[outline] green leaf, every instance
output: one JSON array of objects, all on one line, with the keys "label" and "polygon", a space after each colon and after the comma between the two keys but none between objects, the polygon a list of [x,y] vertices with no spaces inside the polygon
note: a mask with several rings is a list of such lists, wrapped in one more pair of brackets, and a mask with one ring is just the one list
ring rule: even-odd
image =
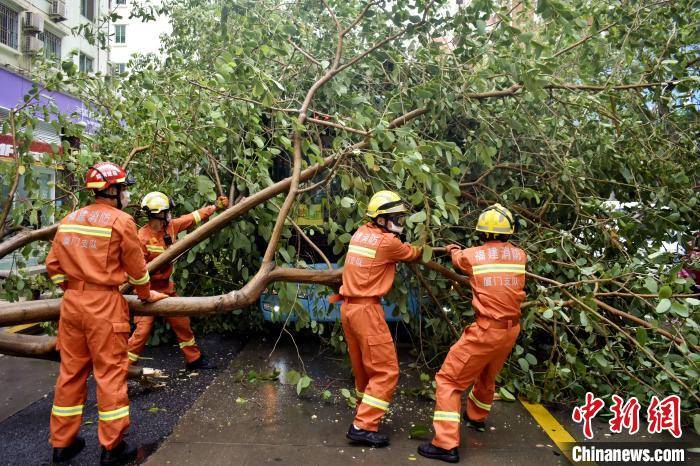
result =
[{"label": "green leaf", "polygon": [[324,390],[324,392],[322,392],[322,399],[325,401],[331,400],[332,394],[330,390]]},{"label": "green leaf", "polygon": [[608,367],[609,363],[602,354],[598,353],[593,356],[596,361],[602,367]]},{"label": "green leaf", "polygon": [[518,361],[518,363],[523,371],[529,371],[529,365],[528,361],[524,358],[519,358]]},{"label": "green leaf", "polygon": [[658,289],[658,285],[655,279],[654,278],[649,276],[645,279],[644,284],[646,289],[651,293],[657,293]]},{"label": "green leaf", "polygon": [[284,375],[285,384],[294,385],[298,383],[301,378],[301,374],[294,370],[288,370]]},{"label": "green leaf", "polygon": [[421,211],[411,215],[408,219],[408,222],[413,223],[421,223],[426,221],[427,217],[425,211]]},{"label": "green leaf", "polygon": [[421,439],[425,438],[429,435],[430,431],[428,427],[424,425],[417,424],[412,426],[409,431],[409,439]]},{"label": "green leaf", "polygon": [[660,299],[665,299],[671,297],[672,294],[672,290],[670,286],[666,285],[663,285],[659,290],[658,294]]},{"label": "green leaf", "polygon": [[699,306],[700,304],[700,300],[699,300],[695,298],[690,298],[690,297],[685,299],[686,303],[687,303],[692,306]]},{"label": "green leaf", "polygon": [[513,402],[516,400],[515,396],[509,391],[504,387],[500,387],[499,389],[499,393],[501,397],[504,401]]},{"label": "green leaf", "polygon": [[198,192],[203,196],[207,196],[210,194],[214,193],[214,183],[207,177],[203,175],[198,175],[196,179],[196,184]]},{"label": "green leaf", "polygon": [[579,315],[579,319],[582,326],[586,327],[590,324],[589,323],[588,317],[586,313],[587,312],[581,311]]},{"label": "green leaf", "polygon": [[668,299],[662,299],[659,303],[656,308],[656,312],[661,314],[666,312],[670,309],[671,305],[671,301]]},{"label": "green leaf", "polygon": [[695,431],[699,436],[700,434],[700,414],[694,414],[693,417],[693,422]]},{"label": "green leaf", "polygon": [[344,208],[350,208],[354,205],[356,201],[353,199],[349,197],[343,197],[340,202],[341,206]]},{"label": "green leaf", "polygon": [[431,260],[433,252],[433,248],[428,245],[424,245],[426,246],[423,246],[422,258],[422,262],[428,262]]},{"label": "green leaf", "polygon": [[681,317],[689,317],[689,309],[683,304],[677,301],[673,301],[671,307],[671,313],[672,313]]},{"label": "green leaf", "polygon": [[306,390],[309,388],[313,380],[309,377],[307,375],[303,375],[299,380],[296,387],[297,394],[300,395]]},{"label": "green leaf", "polygon": [[642,327],[638,327],[636,330],[636,338],[638,342],[642,345],[646,345],[647,339],[647,332],[646,328]]},{"label": "green leaf", "polygon": [[551,319],[553,316],[553,311],[551,308],[547,308],[542,314],[542,317],[545,319]]}]

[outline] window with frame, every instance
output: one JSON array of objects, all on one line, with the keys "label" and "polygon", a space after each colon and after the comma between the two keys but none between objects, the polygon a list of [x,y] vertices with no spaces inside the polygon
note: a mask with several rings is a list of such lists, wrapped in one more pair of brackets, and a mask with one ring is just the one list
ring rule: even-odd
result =
[{"label": "window with frame", "polygon": [[80,7],[80,12],[82,16],[90,20],[94,20],[95,4],[95,0],[81,0]]},{"label": "window with frame", "polygon": [[116,5],[126,5],[126,0],[116,0]]},{"label": "window with frame", "polygon": [[82,53],[80,53],[79,58],[79,68],[80,72],[87,73],[89,73],[93,71],[93,58],[86,55]]},{"label": "window with frame", "polygon": [[0,43],[1,43],[15,49],[18,49],[19,13],[0,2]]},{"label": "window with frame", "polygon": [[61,38],[58,36],[46,30],[38,35],[39,40],[43,41],[44,45],[44,55],[47,60],[55,62],[56,64],[60,63],[61,57]]},{"label": "window with frame", "polygon": [[115,43],[118,44],[125,44],[126,40],[126,25],[116,25],[115,28]]},{"label": "window with frame", "polygon": [[117,72],[120,74],[122,74],[126,72],[127,71],[125,63],[119,63],[115,64]]}]

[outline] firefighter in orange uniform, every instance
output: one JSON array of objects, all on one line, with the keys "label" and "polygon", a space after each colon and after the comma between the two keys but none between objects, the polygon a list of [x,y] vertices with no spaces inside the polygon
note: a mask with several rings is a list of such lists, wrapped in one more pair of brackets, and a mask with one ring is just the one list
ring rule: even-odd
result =
[{"label": "firefighter in orange uniform", "polygon": [[481,212],[476,229],[483,241],[483,245],[462,250],[457,245],[450,245],[446,248],[451,257],[453,264],[468,275],[473,293],[472,303],[477,315],[476,322],[467,328],[459,340],[451,348],[436,378],[436,406],[433,418],[435,437],[431,443],[422,444],[417,450],[422,456],[454,463],[459,461],[459,454],[461,394],[468,388],[472,387],[467,397],[467,407],[464,419],[467,425],[481,431],[485,431],[485,420],[490,411],[494,395],[496,378],[508,358],[520,331],[520,306],[524,300],[526,253],[507,241],[516,229],[512,213],[498,203]]},{"label": "firefighter in orange uniform", "polygon": [[[171,210],[174,206],[172,200],[166,195],[160,192],[151,192],[144,197],[141,203],[142,209],[148,214],[149,222],[137,232],[146,261],[150,262],[164,252],[176,240],[179,233],[195,226],[208,219],[216,210],[226,208],[228,204],[228,198],[224,196],[219,197],[215,205],[205,207],[186,215],[173,219],[171,217]],[[197,345],[190,324],[190,318],[184,317],[165,317],[178,338],[180,348],[185,358],[187,370],[204,369],[211,367]],[[139,316],[134,318],[136,327],[128,343],[128,357],[131,364],[137,363],[150,335],[155,320],[154,316]],[[151,274],[151,285],[153,289],[171,296],[176,296],[174,283],[171,279],[174,265],[170,264]]]},{"label": "firefighter in orange uniform", "polygon": [[129,203],[127,187],[135,182],[120,166],[105,161],[89,169],[86,176],[86,188],[94,190],[95,202],[72,213],[61,221],[46,260],[47,272],[53,282],[63,288],[64,294],[61,305],[57,344],[61,359],[50,423],[50,441],[53,447],[53,463],[68,462],[84,448],[86,442],[78,435],[87,394],[86,381],[91,369],[97,385],[98,436],[102,449],[100,463],[104,465],[120,464],[135,457],[136,449],[122,439],[129,425],[129,402],[127,394],[127,342],[130,329],[128,304],[117,288],[128,279],[143,302],[155,302],[168,296],[150,290],[149,275],[138,240],[136,226],[132,217],[121,210]]},{"label": "firefighter in orange uniform", "polygon": [[341,307],[341,319],[355,380],[358,404],[355,418],[347,433],[347,438],[354,442],[375,447],[383,447],[389,444],[388,436],[378,433],[379,422],[387,410],[398,381],[399,367],[395,347],[385,317],[380,298],[390,291],[394,280],[397,261],[414,261],[421,256],[422,250],[400,240],[398,236],[402,233],[407,209],[398,195],[389,191],[380,191],[373,196],[368,205],[367,214],[371,221],[358,229],[351,239],[343,271],[340,293],[343,303]]}]

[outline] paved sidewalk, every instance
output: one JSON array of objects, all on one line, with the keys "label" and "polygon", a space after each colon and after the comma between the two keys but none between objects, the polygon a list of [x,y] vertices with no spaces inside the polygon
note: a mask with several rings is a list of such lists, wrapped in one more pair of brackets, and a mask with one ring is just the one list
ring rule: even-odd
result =
[{"label": "paved sidewalk", "polygon": [[[237,373],[242,370],[246,375],[251,369],[262,374],[274,367],[284,373],[290,369],[301,370],[294,346],[279,346],[268,366],[265,361],[272,345],[268,343],[249,344],[180,420],[172,434],[148,460],[147,465],[185,465],[264,464],[268,463],[318,465],[362,464],[371,465],[408,464],[439,464],[416,455],[416,448],[422,441],[407,438],[412,423],[431,427],[433,402],[398,392],[390,412],[381,429],[391,435],[392,446],[384,449],[372,449],[349,445],[344,436],[353,416],[351,410],[339,394],[341,388],[353,388],[349,370],[342,359],[331,359],[308,352],[302,354],[308,373],[315,379],[313,394],[299,399],[294,387],[277,381],[247,383],[238,382]],[[494,465],[545,465],[568,464],[552,442],[520,403],[495,402],[489,424],[492,428],[485,434],[462,428],[462,444],[460,451],[463,464]],[[418,385],[409,368],[403,363],[399,392]],[[334,394],[330,402],[322,401],[320,394],[326,387]]]}]

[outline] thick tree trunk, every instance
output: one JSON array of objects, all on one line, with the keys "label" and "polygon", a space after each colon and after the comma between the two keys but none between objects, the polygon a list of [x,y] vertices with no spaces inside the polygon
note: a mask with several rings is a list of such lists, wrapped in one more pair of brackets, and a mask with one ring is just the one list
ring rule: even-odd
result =
[{"label": "thick tree trunk", "polygon": [[[257,301],[269,283],[278,282],[312,283],[336,287],[340,285],[342,269],[326,270],[281,268],[270,263],[263,266],[259,272],[242,288],[223,295],[207,297],[171,297],[153,304],[144,304],[133,295],[125,296],[133,315],[187,316],[198,316],[229,311],[246,307]],[[0,306],[0,326],[6,326],[27,323],[58,320],[59,316],[61,298],[44,300],[12,303]]]},{"label": "thick tree trunk", "polygon": [[[56,337],[46,336],[33,336],[0,332],[0,353],[12,356],[56,361],[60,361],[60,355],[56,348]],[[128,378],[134,380],[143,379],[143,368],[136,366],[129,366],[128,371]]]}]

